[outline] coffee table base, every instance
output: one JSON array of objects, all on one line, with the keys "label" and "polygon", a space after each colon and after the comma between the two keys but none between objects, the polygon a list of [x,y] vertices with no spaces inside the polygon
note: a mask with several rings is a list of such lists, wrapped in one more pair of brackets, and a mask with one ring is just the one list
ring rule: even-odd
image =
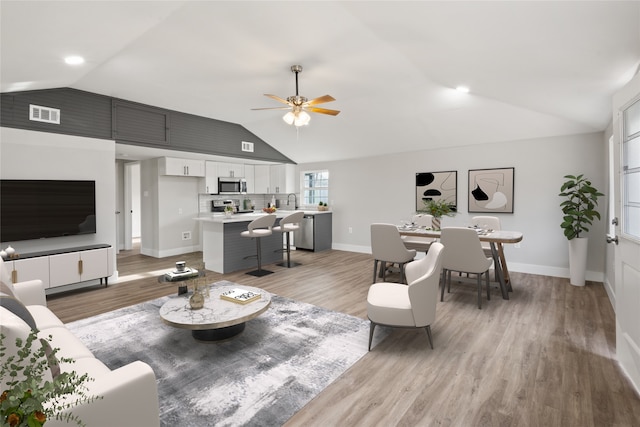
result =
[{"label": "coffee table base", "polygon": [[246,323],[241,323],[239,324],[222,328],[202,330],[193,330],[192,333],[193,338],[200,341],[219,341],[228,339],[233,337],[241,333],[245,329]]}]

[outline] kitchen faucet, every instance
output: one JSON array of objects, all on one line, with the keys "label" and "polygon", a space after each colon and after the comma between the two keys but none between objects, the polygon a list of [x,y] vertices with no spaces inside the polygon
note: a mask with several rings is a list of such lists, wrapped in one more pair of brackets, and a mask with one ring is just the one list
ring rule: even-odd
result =
[{"label": "kitchen faucet", "polygon": [[287,207],[290,203],[289,200],[289,196],[293,195],[294,197],[294,210],[296,210],[298,209],[297,200],[297,195],[295,193],[291,193],[287,195]]}]

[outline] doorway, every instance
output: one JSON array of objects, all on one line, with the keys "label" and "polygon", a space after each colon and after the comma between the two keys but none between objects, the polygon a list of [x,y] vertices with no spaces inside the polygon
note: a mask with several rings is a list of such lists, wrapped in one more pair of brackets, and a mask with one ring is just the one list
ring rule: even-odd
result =
[{"label": "doorway", "polygon": [[124,164],[124,192],[123,190],[124,200],[123,218],[124,226],[124,235],[123,246],[124,250],[129,250],[133,249],[134,239],[137,243],[142,244],[141,239],[141,209],[140,162],[129,162]]}]

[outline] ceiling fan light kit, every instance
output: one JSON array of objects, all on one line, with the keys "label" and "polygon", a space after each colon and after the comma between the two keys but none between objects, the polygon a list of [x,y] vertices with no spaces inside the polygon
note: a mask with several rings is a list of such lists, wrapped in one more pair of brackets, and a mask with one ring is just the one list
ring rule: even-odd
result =
[{"label": "ceiling fan light kit", "polygon": [[[307,111],[317,113],[336,116],[341,111],[315,107],[315,105],[336,100],[331,95],[326,95],[310,100],[303,96],[300,96],[298,92],[298,75],[302,70],[302,66],[298,65],[293,65],[290,70],[295,74],[296,84],[296,95],[287,97],[286,100],[275,95],[266,94],[264,95],[277,101],[288,105],[290,109],[282,118],[288,124],[298,127],[308,125],[311,118]],[[252,110],[288,109],[286,107],[276,107],[274,108],[257,108]]]}]

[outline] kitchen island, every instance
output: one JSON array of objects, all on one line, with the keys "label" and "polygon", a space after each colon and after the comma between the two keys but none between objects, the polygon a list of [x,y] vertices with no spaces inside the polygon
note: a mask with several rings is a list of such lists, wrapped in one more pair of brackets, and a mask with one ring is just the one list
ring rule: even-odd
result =
[{"label": "kitchen island", "polygon": [[[255,219],[267,214],[258,211],[251,213],[234,214],[228,218],[222,213],[202,213],[195,219],[201,222],[202,228],[203,262],[206,269],[212,271],[220,273],[228,273],[240,270],[253,268],[257,265],[256,254],[256,242],[252,239],[241,237],[240,233],[246,230],[249,223]],[[274,233],[270,236],[261,238],[262,256],[262,266],[283,261],[283,238],[282,233]],[[277,219],[274,226],[279,224],[279,220],[294,212],[290,210],[278,210],[275,214]],[[305,214],[322,214],[325,212],[305,211]]]}]

